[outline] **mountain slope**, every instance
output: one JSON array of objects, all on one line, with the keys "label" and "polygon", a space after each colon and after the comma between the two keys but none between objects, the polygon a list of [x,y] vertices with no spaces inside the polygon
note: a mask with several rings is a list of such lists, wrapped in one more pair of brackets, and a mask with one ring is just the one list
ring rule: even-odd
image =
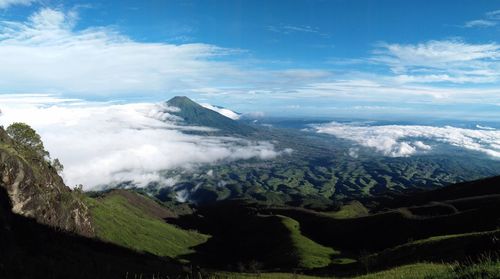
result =
[{"label": "mountain slope", "polygon": [[87,199],[95,227],[97,237],[104,240],[135,250],[148,252],[160,256],[165,256],[173,258],[179,257],[194,252],[191,248],[204,242],[208,239],[208,236],[192,231],[183,230],[165,222],[164,218],[171,218],[175,216],[172,212],[161,206],[152,200],[139,194],[123,190],[114,190],[100,197]]},{"label": "mountain slope", "polygon": [[150,254],[142,254],[114,245],[89,238],[76,235],[38,223],[34,220],[11,212],[12,207],[9,196],[4,188],[0,188],[0,278],[14,278],[18,279],[41,278],[97,278],[160,278],[174,278],[181,277],[186,278],[181,266],[169,259],[156,257]]},{"label": "mountain slope", "polygon": [[254,132],[255,129],[243,123],[238,122],[212,110],[204,107],[184,96],[176,96],[166,102],[167,106],[178,108],[180,111],[168,112],[183,119],[185,124],[195,126],[199,126],[208,127],[220,130],[221,133],[228,135],[236,134],[245,136],[250,135]]},{"label": "mountain slope", "polygon": [[53,226],[87,236],[94,236],[94,231],[90,219],[89,210],[82,200],[82,196],[78,191],[73,191],[65,185],[62,179],[52,165],[44,158],[37,153],[22,147],[18,143],[11,139],[4,129],[0,127],[0,174],[1,176],[0,187],[4,188],[8,193],[13,206],[13,212],[24,216],[33,218],[41,223]]}]

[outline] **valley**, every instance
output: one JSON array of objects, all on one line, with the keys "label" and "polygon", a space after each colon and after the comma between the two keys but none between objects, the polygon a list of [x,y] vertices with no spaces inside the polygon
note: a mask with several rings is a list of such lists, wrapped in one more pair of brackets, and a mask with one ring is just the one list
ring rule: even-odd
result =
[{"label": "valley", "polygon": [[[353,142],[307,131],[280,127],[272,128],[258,124],[232,120],[207,109],[186,98],[176,97],[167,103],[166,109],[182,119],[186,133],[211,137],[225,137],[252,142],[272,142],[279,155],[268,159],[254,158],[218,162],[214,164],[202,164],[190,169],[160,170],[161,177],[174,183],[167,186],[155,180],[142,187],[130,181],[92,191],[82,191],[82,186],[71,189],[65,185],[58,173],[63,167],[49,156],[36,132],[23,123],[0,130],[3,178],[1,188],[2,204],[0,233],[4,247],[0,273],[18,278],[30,278],[41,271],[49,277],[98,278],[169,278],[177,276],[192,278],[251,278],[258,275],[267,278],[391,278],[449,278],[487,274],[491,279],[498,275],[500,243],[500,190],[499,161],[478,154],[463,152],[450,156],[456,147],[449,147],[430,153],[404,157],[381,156],[359,146],[355,157],[347,151],[353,148]],[[65,268],[50,268],[61,263]],[[201,129],[199,125],[213,125]]]}]

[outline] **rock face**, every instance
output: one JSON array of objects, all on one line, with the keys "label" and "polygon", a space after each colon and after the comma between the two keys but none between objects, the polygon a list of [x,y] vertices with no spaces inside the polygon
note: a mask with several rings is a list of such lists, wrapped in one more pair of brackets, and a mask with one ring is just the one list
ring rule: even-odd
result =
[{"label": "rock face", "polygon": [[11,200],[13,212],[28,217],[35,218],[37,222],[89,237],[94,236],[94,230],[92,224],[89,210],[83,200],[84,198],[83,194],[77,191],[73,191],[65,185],[62,179],[47,160],[35,154],[31,154],[18,148],[15,143],[7,134],[4,129],[0,127],[0,186],[6,190]]}]

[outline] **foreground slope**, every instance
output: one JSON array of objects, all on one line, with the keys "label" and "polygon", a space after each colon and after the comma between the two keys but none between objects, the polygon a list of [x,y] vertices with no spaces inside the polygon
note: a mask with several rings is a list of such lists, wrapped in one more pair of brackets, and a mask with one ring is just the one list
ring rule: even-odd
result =
[{"label": "foreground slope", "polygon": [[89,206],[95,227],[97,237],[104,240],[126,247],[136,250],[148,252],[160,256],[165,256],[174,258],[189,254],[193,252],[192,247],[199,245],[207,240],[209,236],[192,231],[183,230],[165,222],[163,218],[174,217],[176,214],[161,206],[154,201],[137,193],[131,192],[124,190],[114,190],[99,197],[91,198],[87,198],[86,202]]},{"label": "foreground slope", "polygon": [[121,247],[66,232],[38,223],[33,219],[12,213],[10,199],[5,189],[0,188],[0,278],[14,278],[18,279],[29,278],[137,278],[151,278],[157,275],[175,277],[183,274],[182,267],[174,262],[165,258],[161,258],[148,254],[134,252]]}]

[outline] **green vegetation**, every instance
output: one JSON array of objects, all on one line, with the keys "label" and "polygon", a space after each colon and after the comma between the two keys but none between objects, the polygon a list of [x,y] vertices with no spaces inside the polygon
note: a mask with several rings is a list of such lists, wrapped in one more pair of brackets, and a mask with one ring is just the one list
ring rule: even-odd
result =
[{"label": "green vegetation", "polygon": [[[307,207],[312,199],[316,201],[310,208],[315,209],[324,208],[329,211],[328,206],[337,201],[348,201],[383,194],[389,190],[393,193],[400,193],[413,188],[434,188],[450,184],[499,174],[500,161],[487,161],[483,159],[458,155],[444,158],[440,156],[417,156],[406,158],[363,157],[356,160],[348,159],[340,151],[344,146],[321,145],[310,138],[296,138],[310,144],[310,146],[300,146],[294,143],[277,145],[277,149],[291,148],[295,151],[288,155],[284,155],[265,162],[258,160],[245,160],[205,167],[200,167],[199,171],[191,173],[180,170],[172,170],[163,172],[164,177],[179,177],[177,185],[204,192],[203,197],[198,194],[196,202],[212,202],[219,199],[244,198],[267,202],[274,205],[279,204]],[[165,201],[175,200],[176,192],[163,189],[160,196],[158,188],[145,189]],[[285,134],[274,138],[279,142],[284,142]],[[331,156],[325,157],[325,151],[319,152],[320,147],[326,149]],[[194,187],[200,184],[204,187]],[[294,135],[287,135],[293,139]],[[219,187],[222,183],[226,187]]]},{"label": "green vegetation", "polygon": [[37,153],[40,157],[48,156],[48,152],[45,149],[43,143],[39,134],[33,129],[28,125],[24,123],[17,122],[10,125],[6,130],[7,134],[17,143],[24,147],[29,149]]},{"label": "green vegetation", "polygon": [[478,263],[464,264],[455,263],[453,264],[427,263],[420,263],[405,265],[386,270],[353,277],[320,277],[301,274],[285,273],[238,273],[220,272],[207,277],[209,278],[218,279],[250,279],[254,278],[265,279],[317,279],[324,278],[339,279],[343,278],[360,279],[449,279],[474,279],[478,278],[489,279],[500,278],[500,262],[489,259],[484,259]]},{"label": "green vegetation", "polygon": [[421,263],[406,265],[384,271],[373,273],[358,277],[355,278],[359,279],[389,279],[393,278],[424,279],[474,279],[478,278],[489,279],[500,278],[500,261],[491,259],[487,257],[476,263],[469,263],[465,264],[461,263],[447,264]]},{"label": "green vegetation", "polygon": [[[466,252],[470,255],[477,255],[482,253],[494,253],[498,248],[497,242],[500,237],[500,229],[492,231],[478,232],[437,236],[411,242],[381,251],[381,252],[366,257],[366,262],[372,265],[394,265],[408,263],[408,259],[415,261],[419,259],[438,260],[445,260],[449,261],[453,259],[463,259]],[[480,256],[481,261],[485,258]]]},{"label": "green vegetation", "polygon": [[500,260],[492,260],[491,258],[485,257],[478,263],[461,264],[449,265],[449,271],[439,276],[435,276],[430,278],[455,279],[464,279],[487,278],[500,278]]},{"label": "green vegetation", "polygon": [[295,220],[291,218],[283,216],[278,216],[282,218],[282,222],[289,231],[293,246],[296,250],[297,256],[299,260],[299,267],[306,268],[315,268],[327,266],[331,263],[331,257],[335,255],[339,255],[340,253],[329,247],[325,247],[302,235],[300,231],[300,224]]},{"label": "green vegetation", "polygon": [[438,236],[434,236],[429,238],[424,239],[411,242],[404,245],[410,245],[408,246],[416,245],[429,244],[427,243],[437,242],[450,239],[456,239],[465,240],[466,238],[470,238],[482,236],[490,236],[494,237],[494,235],[498,235],[500,233],[500,229],[498,230],[483,232],[478,232],[459,234],[454,234]]},{"label": "green vegetation", "polygon": [[[17,122],[8,126],[6,130],[5,130],[9,137],[14,141],[15,149],[24,157],[31,159],[38,159],[40,158],[44,161],[50,166],[55,169],[57,173],[61,173],[64,168],[63,164],[56,158],[52,160],[50,158],[50,154],[45,148],[42,140],[40,135],[32,128],[28,124]],[[3,147],[6,144],[2,144]]]},{"label": "green vegetation", "polygon": [[130,204],[124,197],[117,195],[109,195],[105,197],[93,199],[89,198],[87,199],[96,229],[96,233],[99,238],[139,251],[145,251],[160,256],[166,256],[174,258],[194,252],[191,248],[206,241],[208,236],[192,231],[186,231],[169,224],[162,220],[149,215],[144,211]]},{"label": "green vegetation", "polygon": [[325,213],[329,216],[340,219],[362,217],[368,215],[369,212],[367,208],[361,203],[357,201],[353,201],[345,205],[342,205],[339,211],[336,211]]},{"label": "green vegetation", "polygon": [[224,272],[221,272],[208,276],[208,279],[265,279],[318,279],[322,277],[320,277],[301,274],[283,273],[236,273]]},{"label": "green vegetation", "polygon": [[407,279],[420,279],[436,277],[434,278],[440,278],[440,276],[450,272],[450,267],[444,264],[424,263],[419,263],[415,264],[406,265],[383,271],[369,274],[355,278],[358,279],[398,279],[402,278]]}]

